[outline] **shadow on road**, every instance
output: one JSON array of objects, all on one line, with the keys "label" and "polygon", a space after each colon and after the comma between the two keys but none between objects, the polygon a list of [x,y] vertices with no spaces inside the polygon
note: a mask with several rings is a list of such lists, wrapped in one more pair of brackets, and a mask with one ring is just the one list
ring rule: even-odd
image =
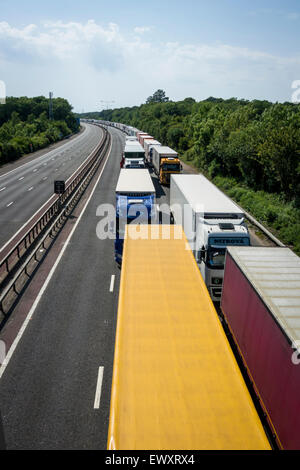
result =
[{"label": "shadow on road", "polygon": [[4,430],[2,418],[1,411],[0,412],[0,450],[6,450],[6,447],[4,434]]},{"label": "shadow on road", "polygon": [[157,177],[152,168],[149,168],[149,170],[156,193],[156,198],[159,198],[163,196],[166,196],[166,193],[160,183]]}]

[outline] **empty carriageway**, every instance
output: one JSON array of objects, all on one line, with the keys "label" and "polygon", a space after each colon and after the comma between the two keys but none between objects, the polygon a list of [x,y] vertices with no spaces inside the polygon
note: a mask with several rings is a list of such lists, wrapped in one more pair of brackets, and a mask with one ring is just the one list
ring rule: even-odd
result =
[{"label": "empty carriageway", "polygon": [[0,179],[0,252],[9,240],[35,213],[53,194],[54,190],[54,180],[67,180],[84,161],[101,140],[103,134],[101,128],[93,125],[83,124],[85,130],[78,135],[57,148],[45,152],[41,155],[22,164],[19,160],[15,165],[7,165],[1,168]]}]

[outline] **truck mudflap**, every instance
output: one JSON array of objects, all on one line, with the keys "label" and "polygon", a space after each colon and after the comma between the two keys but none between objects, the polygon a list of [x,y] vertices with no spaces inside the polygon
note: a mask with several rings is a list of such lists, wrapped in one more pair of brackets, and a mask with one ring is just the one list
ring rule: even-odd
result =
[{"label": "truck mudflap", "polygon": [[162,176],[160,178],[162,182],[162,184],[170,185],[171,177],[171,175],[180,174],[180,172],[175,172],[173,173],[162,173]]},{"label": "truck mudflap", "polygon": [[124,240],[120,239],[117,238],[115,241],[115,260],[117,264],[121,265],[122,261],[122,256],[123,246]]},{"label": "truck mudflap", "polygon": [[164,185],[170,185],[170,178],[171,174],[169,173],[160,172],[159,179],[160,179],[160,183]]}]

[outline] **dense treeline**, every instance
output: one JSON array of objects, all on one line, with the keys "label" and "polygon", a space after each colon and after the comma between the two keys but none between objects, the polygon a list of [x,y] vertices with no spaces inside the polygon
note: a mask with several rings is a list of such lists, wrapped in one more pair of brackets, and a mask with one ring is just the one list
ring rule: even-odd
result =
[{"label": "dense treeline", "polygon": [[241,197],[247,193],[248,201],[247,208],[262,221],[275,228],[285,242],[296,247],[296,251],[300,252],[300,105],[291,103],[274,103],[256,100],[251,101],[232,99],[226,100],[212,97],[198,103],[191,97],[179,102],[148,103],[137,107],[101,111],[100,118],[132,125],[147,132],[163,143],[177,150],[181,158],[196,167],[228,191],[235,200],[241,203]]},{"label": "dense treeline", "polygon": [[127,108],[103,111],[100,116],[104,119],[130,124],[149,133],[162,142],[178,150],[185,159],[212,176],[220,175],[234,177],[256,190],[264,190],[270,192],[282,192],[289,200],[299,197],[300,191],[300,106],[292,103],[274,104],[267,101],[226,100],[210,98],[197,103],[190,97],[183,101],[146,104],[139,107]]},{"label": "dense treeline", "polygon": [[68,101],[62,98],[57,98],[53,99],[53,120],[48,119],[49,101],[46,97],[41,96],[32,98],[24,97],[19,98],[9,97],[6,100],[6,104],[0,105],[0,164],[5,163],[18,158],[24,154],[43,148],[78,130],[78,123],[72,111],[72,108]]}]

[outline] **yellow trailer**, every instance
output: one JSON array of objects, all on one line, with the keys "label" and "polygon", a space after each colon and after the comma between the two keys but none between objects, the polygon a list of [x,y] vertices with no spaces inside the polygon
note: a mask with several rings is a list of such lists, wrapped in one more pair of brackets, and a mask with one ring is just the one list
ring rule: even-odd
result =
[{"label": "yellow trailer", "polygon": [[205,450],[270,449],[270,445],[205,285],[181,226],[147,226],[147,239],[138,239],[130,233],[137,230],[137,226],[128,226],[124,247],[119,299],[108,439],[107,447],[111,450],[159,450],[192,449]]}]

